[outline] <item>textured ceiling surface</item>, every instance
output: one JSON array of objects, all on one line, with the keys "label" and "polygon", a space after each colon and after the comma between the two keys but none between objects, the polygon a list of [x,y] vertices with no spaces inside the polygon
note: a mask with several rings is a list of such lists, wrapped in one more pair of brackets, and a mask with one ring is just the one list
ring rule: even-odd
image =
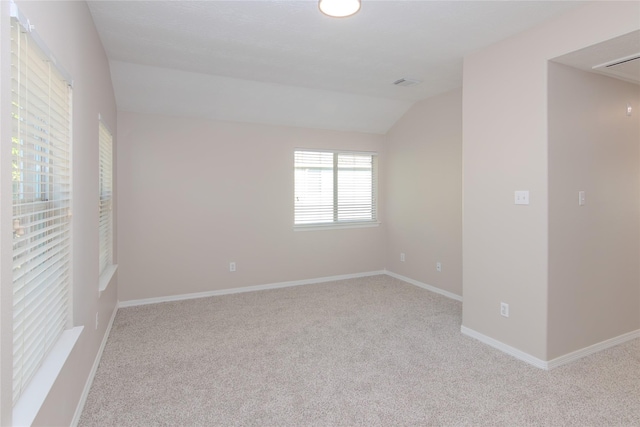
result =
[{"label": "textured ceiling surface", "polygon": [[[574,1],[386,1],[363,0],[361,12],[349,18],[333,19],[319,13],[316,0],[262,1],[89,1],[89,8],[110,61],[118,109],[130,111],[206,117],[216,119],[379,133],[385,133],[414,102],[460,86],[462,77],[462,59],[464,55],[549,20],[582,4]],[[404,77],[422,80],[420,86],[398,87],[391,83]]]}]

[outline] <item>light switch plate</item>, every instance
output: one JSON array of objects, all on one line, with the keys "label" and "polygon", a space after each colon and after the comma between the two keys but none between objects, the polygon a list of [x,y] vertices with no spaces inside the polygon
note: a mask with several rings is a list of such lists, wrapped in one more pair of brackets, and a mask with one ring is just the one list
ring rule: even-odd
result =
[{"label": "light switch plate", "polygon": [[517,205],[529,205],[529,191],[515,191],[515,202],[513,202]]}]

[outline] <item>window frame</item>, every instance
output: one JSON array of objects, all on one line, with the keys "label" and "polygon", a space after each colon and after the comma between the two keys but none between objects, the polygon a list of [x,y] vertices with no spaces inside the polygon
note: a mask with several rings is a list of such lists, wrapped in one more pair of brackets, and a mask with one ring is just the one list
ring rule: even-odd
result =
[{"label": "window frame", "polygon": [[[378,205],[379,196],[378,175],[378,152],[321,149],[295,148],[294,153],[294,221],[294,231],[307,231],[352,228],[375,227],[379,226]],[[316,153],[320,155],[332,154],[331,171],[332,180],[331,195],[332,204],[331,211],[332,220],[328,221],[308,222],[299,221],[297,217],[299,205],[297,205],[298,181],[296,176],[299,169],[303,169],[298,162],[298,153]],[[367,157],[371,158],[371,175],[370,182],[371,202],[359,207],[370,211],[371,219],[360,218],[348,219],[339,219],[341,213],[348,214],[348,209],[340,209],[345,205],[340,202],[341,188],[339,176],[341,169],[339,165],[340,156]],[[351,181],[343,191],[353,191],[354,185]],[[328,162],[322,166],[316,169],[327,169]],[[345,172],[350,168],[344,168]],[[306,168],[310,170],[315,168]]]},{"label": "window frame", "polygon": [[99,165],[98,212],[99,254],[99,291],[101,292],[105,290],[110,282],[116,268],[114,261],[114,216],[113,212],[114,192],[113,167],[114,163],[113,154],[113,134],[100,114],[98,117],[98,161]]}]

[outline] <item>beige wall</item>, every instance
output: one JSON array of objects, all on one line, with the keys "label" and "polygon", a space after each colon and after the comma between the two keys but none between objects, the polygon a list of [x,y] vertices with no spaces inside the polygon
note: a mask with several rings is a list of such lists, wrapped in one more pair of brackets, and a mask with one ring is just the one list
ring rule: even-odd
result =
[{"label": "beige wall", "polygon": [[[417,103],[398,121],[387,135],[386,168],[385,180],[387,236],[385,267],[390,271],[462,296],[462,88]],[[442,262],[442,272],[435,271],[437,261]],[[405,262],[400,262],[400,253],[405,253]]]},{"label": "beige wall", "polygon": [[[464,193],[463,244],[463,326],[492,338],[542,360],[548,360],[548,232],[547,63],[550,59],[635,30],[639,28],[640,4],[636,2],[597,2],[578,9],[546,24],[474,53],[465,58],[463,84],[463,189]],[[514,206],[514,190],[530,190],[531,202],[528,206]],[[500,301],[510,303],[510,318],[501,317],[499,311]]]},{"label": "beige wall", "polygon": [[[380,153],[380,165],[384,165],[383,136],[378,135],[235,123],[118,112],[119,150],[118,158],[119,194],[119,299],[124,301],[176,295],[382,270],[384,266],[384,217],[380,227],[314,231],[293,231],[293,152],[295,148],[344,149],[375,151]],[[230,273],[228,264],[236,261],[238,271]],[[380,206],[385,202],[381,193]]]},{"label": "beige wall", "polygon": [[[99,296],[98,281],[98,114],[102,115],[104,120],[112,130],[116,132],[116,110],[107,59],[86,4],[82,2],[30,1],[17,1],[18,6],[35,27],[37,32],[56,56],[60,64],[69,71],[74,80],[73,101],[73,219],[72,223],[74,239],[73,258],[73,326],[84,325],[84,329],[74,349],[35,420],[34,425],[70,425],[117,300],[117,284],[113,283]],[[2,254],[0,262],[2,277],[2,339],[0,343],[2,348],[1,425],[11,425],[11,350],[12,346],[11,317],[11,238],[5,239],[10,234],[10,178],[6,180],[8,168],[2,167]],[[1,29],[2,33],[1,68],[2,105],[8,104],[5,97],[9,94],[8,3],[2,0]],[[2,144],[0,153],[3,159],[10,155],[10,115],[6,109],[2,109]],[[95,328],[96,313],[99,313],[99,327]],[[9,163],[2,159],[2,166]]]},{"label": "beige wall", "polygon": [[[627,225],[637,238],[624,241],[630,250],[614,261],[626,274],[604,267],[596,272],[601,280],[566,281],[584,261],[573,254],[557,252],[562,244],[575,248],[577,236],[552,232],[569,218],[564,192],[577,191],[561,167],[574,147],[547,143],[547,61],[551,58],[637,29],[640,9],[636,2],[610,2],[590,5],[553,22],[473,54],[465,59],[463,141],[464,178],[460,184],[460,91],[456,91],[419,103],[386,136],[207,121],[120,112],[117,129],[115,106],[106,57],[84,2],[17,2],[75,81],[74,94],[74,325],[84,325],[84,331],[34,424],[39,425],[69,425],[118,297],[124,301],[387,269],[460,295],[460,186],[464,187],[464,325],[544,360],[635,328],[640,298],[631,278],[640,275],[627,256],[638,260],[638,197],[627,200],[600,189],[593,175],[584,174],[590,221],[600,221],[614,211],[596,212],[598,194],[611,205],[619,203],[636,210],[635,225]],[[297,147],[371,150],[380,152],[381,226],[372,228],[293,232],[293,149]],[[112,283],[102,295],[98,295],[97,172],[97,117],[100,113],[117,136],[117,164],[119,284]],[[0,263],[1,287],[0,393],[1,425],[11,425],[11,244],[2,238]],[[8,97],[8,1],[1,6],[1,99]],[[591,300],[604,299],[603,310],[594,314],[588,335],[579,321],[594,313],[589,302],[564,309],[586,282]],[[0,158],[9,155],[10,112],[3,106]],[[623,178],[638,173],[637,169],[615,167],[614,177],[637,196],[639,184]],[[10,205],[3,196],[0,223],[3,237],[10,234]],[[513,206],[513,190],[531,190],[531,206]],[[2,195],[10,194],[9,168],[0,168]],[[511,304],[511,318],[499,317],[499,301]],[[599,228],[598,235],[581,238],[604,238],[609,249],[615,240]],[[551,121],[551,140],[568,129]],[[621,309],[623,313],[617,321],[595,321]],[[615,294],[602,291],[601,282],[618,289]],[[612,256],[597,248],[588,257]],[[435,274],[435,261],[443,261],[443,273]],[[229,261],[237,262],[237,273],[228,272]],[[561,81],[556,68],[549,83]],[[407,262],[399,263],[399,252],[406,252]],[[99,315],[99,329],[94,328],[96,311]],[[565,342],[566,336],[576,334],[576,340]],[[608,166],[599,163],[598,174]]]},{"label": "beige wall", "polygon": [[[551,62],[549,68],[549,358],[553,358],[640,328],[640,274],[638,260],[640,256],[640,117],[637,113],[640,99],[640,86],[607,77],[589,73]],[[578,206],[578,191],[586,191],[585,206]],[[631,103],[636,112],[632,117],[626,116],[626,103]]]}]

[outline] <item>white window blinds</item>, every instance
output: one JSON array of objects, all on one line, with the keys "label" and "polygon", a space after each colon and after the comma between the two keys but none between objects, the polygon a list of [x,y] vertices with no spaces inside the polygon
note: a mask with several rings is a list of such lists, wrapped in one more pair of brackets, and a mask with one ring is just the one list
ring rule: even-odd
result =
[{"label": "white window blinds", "polygon": [[377,177],[376,164],[377,157],[375,153],[362,153],[315,151],[301,151],[294,152],[295,164],[294,225],[301,226],[344,225],[377,221]]},{"label": "white window blinds", "polygon": [[113,223],[112,200],[112,135],[102,121],[99,121],[99,271],[101,275],[106,267],[113,264],[113,250],[112,237]]},{"label": "white window blinds", "polygon": [[71,252],[70,219],[71,197],[71,131],[70,127],[71,91],[68,83],[17,18],[18,14],[12,9],[11,30],[12,161],[13,211],[13,399],[14,405],[64,330],[70,326]]}]

